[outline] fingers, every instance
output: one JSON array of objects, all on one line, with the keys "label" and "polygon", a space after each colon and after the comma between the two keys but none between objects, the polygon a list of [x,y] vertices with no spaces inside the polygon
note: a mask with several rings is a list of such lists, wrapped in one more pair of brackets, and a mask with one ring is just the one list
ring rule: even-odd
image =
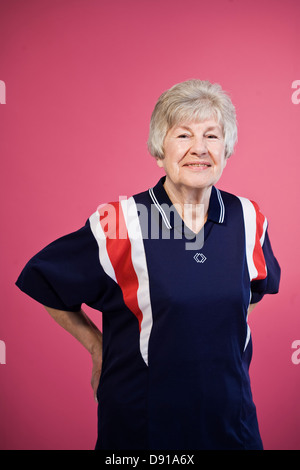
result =
[{"label": "fingers", "polygon": [[92,390],[93,388],[94,398],[95,402],[98,403],[97,392],[99,385],[100,378],[101,372],[102,371],[96,371],[98,372],[94,372],[92,376],[91,382]]}]

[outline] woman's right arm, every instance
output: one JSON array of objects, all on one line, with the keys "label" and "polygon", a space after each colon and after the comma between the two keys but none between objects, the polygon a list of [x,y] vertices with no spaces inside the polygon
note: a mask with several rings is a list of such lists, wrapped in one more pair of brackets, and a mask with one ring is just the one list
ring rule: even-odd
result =
[{"label": "woman's right arm", "polygon": [[102,362],[102,334],[96,326],[85,313],[82,309],[78,312],[74,312],[59,310],[45,306],[47,311],[56,322],[76,339],[87,349],[91,356],[93,365],[91,383],[93,389],[95,401],[97,401],[97,391],[101,374]]}]

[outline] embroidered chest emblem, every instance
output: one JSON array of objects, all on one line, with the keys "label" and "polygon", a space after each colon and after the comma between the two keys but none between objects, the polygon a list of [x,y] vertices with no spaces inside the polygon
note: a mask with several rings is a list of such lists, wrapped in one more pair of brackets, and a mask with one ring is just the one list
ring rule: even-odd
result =
[{"label": "embroidered chest emblem", "polygon": [[203,263],[205,262],[207,258],[201,253],[196,253],[193,258],[194,258],[194,260],[198,263]]}]

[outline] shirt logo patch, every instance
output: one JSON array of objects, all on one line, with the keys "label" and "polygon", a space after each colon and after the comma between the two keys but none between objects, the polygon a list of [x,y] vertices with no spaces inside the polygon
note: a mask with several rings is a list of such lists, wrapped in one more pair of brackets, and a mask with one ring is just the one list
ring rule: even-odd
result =
[{"label": "shirt logo patch", "polygon": [[203,263],[205,262],[207,258],[201,253],[196,253],[193,258],[194,258],[194,260],[198,263]]}]

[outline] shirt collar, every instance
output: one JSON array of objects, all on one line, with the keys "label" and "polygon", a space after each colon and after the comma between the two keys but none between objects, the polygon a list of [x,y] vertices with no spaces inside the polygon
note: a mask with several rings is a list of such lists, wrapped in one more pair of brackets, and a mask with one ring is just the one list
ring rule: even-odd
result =
[{"label": "shirt collar", "polygon": [[[167,194],[165,190],[163,185],[166,177],[162,177],[159,181],[154,187],[149,189],[149,194],[151,198],[153,203],[160,213],[163,220],[167,228],[173,228],[172,223],[170,219],[170,213],[165,212],[162,206],[166,204],[170,207],[172,203]],[[209,204],[208,215],[208,219],[214,222],[219,224],[224,223],[225,217],[225,207],[221,193],[214,185],[212,188]]]}]

